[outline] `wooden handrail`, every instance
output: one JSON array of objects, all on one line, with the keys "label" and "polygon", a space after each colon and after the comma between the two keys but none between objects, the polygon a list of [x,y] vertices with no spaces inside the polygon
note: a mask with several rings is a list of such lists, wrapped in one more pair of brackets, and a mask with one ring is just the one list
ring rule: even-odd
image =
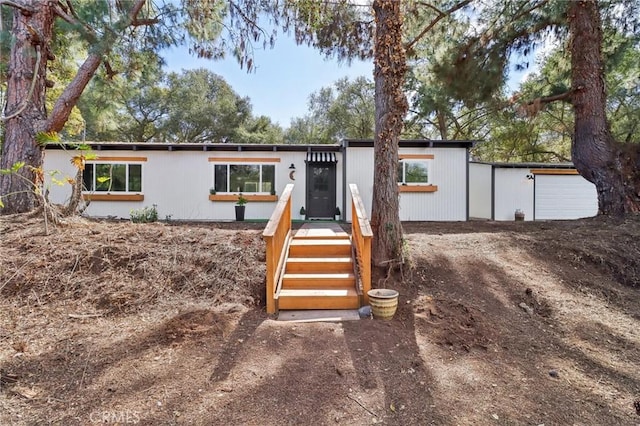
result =
[{"label": "wooden handrail", "polygon": [[352,238],[356,253],[356,259],[359,271],[359,274],[362,285],[363,298],[365,305],[369,303],[367,292],[371,289],[371,242],[373,234],[365,208],[356,184],[349,184],[349,188],[351,193],[352,229]]},{"label": "wooden handrail", "polygon": [[275,295],[277,290],[277,284],[280,280],[281,271],[284,264],[291,235],[291,206],[292,208],[291,196],[294,184],[287,184],[262,234],[266,245],[266,295],[267,313],[276,313]]}]

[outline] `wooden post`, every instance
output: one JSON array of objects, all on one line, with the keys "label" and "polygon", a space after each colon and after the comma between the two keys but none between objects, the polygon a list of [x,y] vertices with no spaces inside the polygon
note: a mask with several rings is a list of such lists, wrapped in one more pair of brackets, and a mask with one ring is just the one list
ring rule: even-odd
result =
[{"label": "wooden post", "polygon": [[276,313],[275,293],[280,273],[281,268],[284,263],[282,257],[286,252],[286,247],[290,233],[291,227],[291,195],[294,185],[289,183],[285,188],[272,215],[263,232],[263,238],[266,244],[266,309],[268,314]]},{"label": "wooden post", "polygon": [[352,200],[352,238],[353,238],[359,263],[361,265],[360,278],[362,282],[363,300],[365,304],[369,304],[369,298],[367,293],[371,288],[371,241],[373,235],[363,202],[356,184],[349,184]]}]

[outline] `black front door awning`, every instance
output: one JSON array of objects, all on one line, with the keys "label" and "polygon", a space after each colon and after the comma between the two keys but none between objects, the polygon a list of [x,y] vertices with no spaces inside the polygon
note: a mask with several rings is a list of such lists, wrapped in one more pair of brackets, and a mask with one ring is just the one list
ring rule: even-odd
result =
[{"label": "black front door awning", "polygon": [[308,152],[306,160],[307,163],[337,163],[337,158],[334,152]]}]

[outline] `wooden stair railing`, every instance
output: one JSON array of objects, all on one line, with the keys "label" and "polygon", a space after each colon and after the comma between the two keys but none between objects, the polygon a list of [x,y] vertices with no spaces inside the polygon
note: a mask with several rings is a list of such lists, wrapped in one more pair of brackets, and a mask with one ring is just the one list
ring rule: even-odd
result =
[{"label": "wooden stair railing", "polygon": [[286,261],[287,253],[291,238],[291,211],[292,205],[291,196],[294,184],[287,184],[263,232],[263,238],[266,244],[266,305],[267,313],[276,313],[276,308],[275,295],[281,282],[283,267]]},{"label": "wooden stair railing", "polygon": [[338,224],[308,223],[299,229],[292,238],[289,249],[282,277],[282,286],[276,294],[276,301],[277,309],[292,310],[317,310],[356,309],[360,308],[361,296],[357,290],[352,253],[352,244],[349,235]]},{"label": "wooden stair railing", "polygon": [[369,305],[368,292],[371,288],[371,242],[373,234],[364,206],[363,202],[356,184],[349,184],[349,188],[351,193],[352,231],[352,242],[355,250],[356,258],[356,268],[358,275],[358,283],[362,293],[364,305]]},{"label": "wooden stair railing", "polygon": [[351,237],[337,225],[306,225],[293,235],[291,228],[291,211],[292,205],[291,194],[294,186],[290,184],[285,188],[271,217],[263,232],[263,238],[266,244],[266,301],[268,313],[274,313],[281,309],[356,309],[363,304],[369,304],[367,292],[371,289],[371,246],[372,232],[361,197],[355,184],[349,184],[351,194],[352,224]]}]

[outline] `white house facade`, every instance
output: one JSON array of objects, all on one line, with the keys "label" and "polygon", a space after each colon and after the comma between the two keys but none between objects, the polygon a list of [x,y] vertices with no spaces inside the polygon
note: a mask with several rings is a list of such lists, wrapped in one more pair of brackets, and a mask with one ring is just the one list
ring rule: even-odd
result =
[{"label": "white house facade", "polygon": [[[131,212],[155,204],[160,219],[225,221],[235,219],[234,207],[240,194],[248,200],[245,215],[246,220],[265,220],[269,218],[284,187],[292,182],[295,186],[292,195],[294,219],[350,219],[347,183],[357,183],[370,215],[374,174],[373,145],[372,140],[346,140],[342,144],[328,145],[187,144],[125,143],[90,143],[91,155],[87,161],[84,176],[84,198],[90,202],[85,214],[95,217],[129,218]],[[436,221],[451,221],[466,220],[468,216],[468,152],[473,142],[400,141],[399,183],[401,220]],[[57,171],[57,179],[76,176],[71,159],[80,153],[71,146],[52,145],[46,149],[44,171]],[[49,180],[50,200],[63,204],[71,195],[71,185],[58,186]]]},{"label": "white house facade", "polygon": [[524,214],[524,220],[543,220],[576,219],[594,216],[598,213],[597,193],[594,185],[580,176],[572,164],[524,163],[489,163],[471,162],[469,166],[470,186],[470,205],[469,214],[471,218],[475,218],[502,221],[514,220],[516,209]]}]

